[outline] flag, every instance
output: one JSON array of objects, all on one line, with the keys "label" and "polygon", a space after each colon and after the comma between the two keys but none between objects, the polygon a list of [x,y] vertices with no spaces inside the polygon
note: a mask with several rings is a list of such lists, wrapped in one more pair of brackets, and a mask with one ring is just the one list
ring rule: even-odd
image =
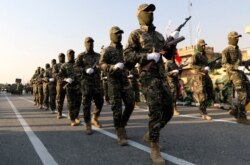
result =
[{"label": "flag", "polygon": [[175,56],[175,58],[176,62],[180,65],[182,63],[182,59],[179,55],[178,51],[176,51]]}]

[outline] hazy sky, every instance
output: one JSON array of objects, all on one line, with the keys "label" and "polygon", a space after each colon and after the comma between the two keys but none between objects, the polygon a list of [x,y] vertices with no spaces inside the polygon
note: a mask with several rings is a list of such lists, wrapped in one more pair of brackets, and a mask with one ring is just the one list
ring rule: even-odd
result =
[{"label": "hazy sky", "polygon": [[[123,41],[125,47],[127,39],[130,32],[139,27],[138,21],[136,15],[136,11],[139,5],[143,3],[154,3],[156,7],[154,23],[158,31],[165,36],[169,22],[173,30],[189,16],[188,4],[188,0],[91,0],[0,0],[0,83],[14,83],[15,78],[22,78],[24,83],[30,80],[37,66],[45,67],[45,63],[49,63],[53,58],[57,59],[60,52],[65,52],[69,49],[73,49],[78,54],[84,50],[83,45],[83,41],[85,37],[90,36],[94,38],[95,42],[95,49],[98,53],[102,45],[109,46],[109,29],[113,26],[118,26],[124,30]],[[250,0],[190,0],[192,4],[191,11],[192,18],[191,22],[192,32],[192,39],[194,44],[197,34],[197,28],[198,24],[200,28],[200,38],[204,38],[209,45],[214,47],[216,51],[221,52],[227,45],[227,34],[231,31],[236,31],[244,35],[240,40],[239,44],[241,48],[245,48],[250,47],[250,34],[245,34],[245,27],[250,24]],[[189,23],[180,33],[186,37],[186,40],[178,45],[179,48],[190,45],[190,32]]]}]

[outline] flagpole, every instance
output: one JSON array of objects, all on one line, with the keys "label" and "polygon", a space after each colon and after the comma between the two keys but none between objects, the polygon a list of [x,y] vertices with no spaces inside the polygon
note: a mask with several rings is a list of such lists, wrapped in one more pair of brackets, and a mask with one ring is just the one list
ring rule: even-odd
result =
[{"label": "flagpole", "polygon": [[[192,36],[192,20],[189,21],[189,25],[190,39],[190,45],[194,44],[193,43]],[[191,10],[192,4],[191,0],[188,0],[188,11],[190,17],[191,15]]]}]

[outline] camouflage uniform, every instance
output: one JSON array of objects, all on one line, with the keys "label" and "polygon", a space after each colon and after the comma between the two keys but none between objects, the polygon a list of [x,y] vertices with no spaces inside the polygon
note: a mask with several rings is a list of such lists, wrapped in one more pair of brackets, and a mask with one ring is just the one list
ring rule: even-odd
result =
[{"label": "camouflage uniform", "polygon": [[208,59],[206,55],[205,49],[205,45],[206,45],[205,41],[201,39],[200,41],[199,39],[197,46],[197,50],[194,55],[193,58],[193,62],[192,64],[195,70],[195,76],[196,88],[194,91],[193,96],[198,103],[200,104],[199,106],[199,110],[201,114],[203,119],[211,120],[211,117],[207,115],[207,107],[211,102],[214,98],[213,89],[213,84],[211,79],[208,73],[209,69],[207,65],[208,65]]},{"label": "camouflage uniform", "polygon": [[44,93],[43,105],[44,105],[46,110],[48,110],[49,106],[49,90],[48,86],[49,80],[47,76],[46,78],[46,75],[48,71],[50,68],[50,64],[46,64],[45,66],[45,70],[43,76],[43,95]]},{"label": "camouflage uniform", "polygon": [[[45,74],[44,76],[47,82],[48,82],[48,86],[49,102],[49,106],[53,114],[56,108],[56,83],[55,78],[54,78],[52,73],[52,69],[56,62],[55,59],[53,59],[51,65],[53,66],[51,67],[47,69],[46,68]],[[53,62],[54,60],[54,64]]]},{"label": "camouflage uniform", "polygon": [[159,143],[160,130],[168,123],[168,121],[172,118],[173,114],[172,97],[169,88],[166,83],[165,72],[162,59],[161,57],[157,63],[154,62],[152,66],[148,70],[146,67],[150,61],[146,59],[148,54],[153,51],[160,52],[163,46],[165,41],[163,36],[159,32],[155,31],[155,27],[152,25],[149,26],[145,25],[141,25],[141,28],[134,31],[130,34],[128,41],[128,45],[124,52],[125,62],[129,65],[134,65],[139,62],[140,66],[140,80],[142,91],[145,97],[147,104],[149,108],[149,137],[151,142]]},{"label": "camouflage uniform", "polygon": [[[85,51],[79,55],[82,59],[83,63],[83,70],[81,83],[82,93],[83,115],[86,125],[90,126],[91,122],[91,103],[93,99],[95,106],[93,113],[93,117],[92,120],[98,120],[98,119],[100,115],[103,105],[103,89],[102,87],[100,74],[101,72],[99,68],[98,67],[100,56],[101,55],[93,51],[93,44],[94,40],[90,37],[86,37],[85,40],[86,51]],[[92,122],[94,126],[101,127],[99,121],[96,122],[98,123]],[[89,48],[89,45],[91,45],[91,48]],[[92,70],[89,72],[87,71]]]},{"label": "camouflage uniform", "polygon": [[[168,82],[171,92],[173,100],[173,104],[174,112],[175,115],[179,115],[179,112],[177,112],[177,108],[176,103],[178,98],[179,90],[180,92],[179,78],[179,67],[176,63],[174,57],[173,59],[167,60],[166,67],[167,82]],[[174,72],[177,71],[178,71],[178,72]]]},{"label": "camouflage uniform", "polygon": [[80,121],[76,120],[79,114],[77,105],[79,100],[78,99],[81,94],[79,87],[78,81],[75,81],[76,74],[74,71],[74,51],[70,49],[70,50],[67,51],[68,62],[65,63],[61,65],[61,68],[59,74],[58,73],[59,78],[67,82],[67,84],[63,87],[66,88],[66,93],[68,105],[70,119],[71,121],[71,126],[74,126],[79,124],[79,122]]},{"label": "camouflage uniform", "polygon": [[232,83],[234,88],[237,93],[238,96],[237,101],[238,101],[237,105],[237,109],[233,110],[234,111],[233,115],[237,118],[237,122],[245,124],[249,124],[249,122],[246,118],[246,115],[245,106],[249,103],[250,99],[250,83],[244,72],[238,69],[238,68],[242,63],[242,55],[240,50],[238,46],[238,38],[242,36],[237,33],[238,32],[231,32],[228,34],[229,46],[223,50],[222,55],[222,63],[224,68],[226,69],[229,79]]},{"label": "camouflage uniform", "polygon": [[43,100],[44,96],[43,91],[43,78],[44,70],[42,67],[40,70],[40,74],[39,74],[37,79],[38,93],[38,98],[39,108],[42,109],[43,107]]},{"label": "camouflage uniform", "polygon": [[[120,28],[115,26],[111,28],[110,32],[111,40],[111,44],[103,50],[101,54],[100,65],[102,70],[107,73],[108,83],[108,93],[110,100],[111,105],[111,109],[113,112],[113,116],[114,126],[117,132],[118,142],[121,145],[127,145],[126,138],[126,134],[125,127],[133,111],[134,107],[134,96],[130,85],[127,76],[124,66],[123,61],[124,63],[123,56],[123,48],[120,42],[121,40],[121,36],[123,32]],[[125,105],[125,111],[122,110],[122,100]]]},{"label": "camouflage uniform", "polygon": [[66,90],[63,88],[66,83],[58,76],[58,72],[59,73],[61,69],[61,66],[64,62],[65,64],[65,55],[62,53],[60,53],[59,56],[59,63],[57,63],[57,64],[53,66],[53,71],[52,69],[53,77],[57,78],[56,79],[56,96],[57,106],[58,114],[57,118],[59,119],[62,118],[62,113],[64,100],[65,98]]},{"label": "camouflage uniform", "polygon": [[41,68],[37,69],[31,79],[31,81],[30,81],[33,87],[33,93],[34,101],[34,105],[38,105],[38,89],[37,82],[37,78],[40,72],[40,69]]}]

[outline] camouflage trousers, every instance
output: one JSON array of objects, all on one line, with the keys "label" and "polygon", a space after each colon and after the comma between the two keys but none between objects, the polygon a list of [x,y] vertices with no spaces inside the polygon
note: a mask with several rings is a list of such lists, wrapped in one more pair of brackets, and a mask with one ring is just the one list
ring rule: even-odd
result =
[{"label": "camouflage trousers", "polygon": [[47,107],[49,107],[49,94],[48,83],[43,83],[43,96],[44,94],[43,104]]},{"label": "camouflage trousers", "polygon": [[174,83],[176,84],[172,83],[169,83],[169,85],[172,97],[173,104],[173,108],[176,109],[176,103],[178,98],[179,88],[179,83]]},{"label": "camouflage trousers", "polygon": [[54,111],[56,108],[56,85],[54,84],[49,83],[48,85],[49,97],[49,105],[51,110]]},{"label": "camouflage trousers", "polygon": [[207,108],[211,102],[214,98],[214,93],[213,84],[211,79],[208,74],[198,74],[195,76],[195,80],[193,86],[193,96],[194,100],[200,104],[199,106],[199,110],[202,115],[208,114],[207,113]]},{"label": "camouflage trousers", "polygon": [[[169,88],[166,83],[162,80],[157,78],[153,78],[150,76],[141,76],[141,79],[142,91],[145,97],[149,110],[149,133],[150,141],[153,142],[158,142],[159,140],[160,134],[160,130],[169,122],[173,115],[173,108],[171,92],[170,92]],[[143,75],[142,72],[141,75]]]},{"label": "camouflage trousers", "polygon": [[81,104],[81,92],[80,88],[77,88],[77,85],[73,84],[72,85],[68,85],[66,89],[67,102],[69,113],[70,118],[73,122],[77,118],[79,114],[79,110],[80,110],[79,108]]},{"label": "camouflage trousers", "polygon": [[94,112],[93,110],[93,115],[99,117],[103,106],[104,101],[103,96],[103,88],[101,87],[101,83],[97,85],[98,84],[92,84],[86,80],[84,80],[81,82],[82,92],[82,97],[83,113],[84,121],[87,123],[89,123],[91,119],[91,106],[92,100],[94,101],[95,105]]},{"label": "camouflage trousers", "polygon": [[[123,86],[123,84],[119,81],[108,80],[108,93],[110,98],[111,108],[112,112],[113,110],[113,117],[114,127],[117,129],[126,126],[129,119],[134,109],[135,102],[134,101],[134,95],[132,90],[130,86]],[[125,109],[123,111],[122,106],[122,102],[124,102]]]},{"label": "camouflage trousers", "polygon": [[44,99],[43,90],[43,84],[38,84],[38,101],[39,105],[43,105],[43,97]]},{"label": "camouflage trousers", "polygon": [[65,97],[66,91],[67,90],[63,89],[64,85],[63,83],[57,83],[56,88],[56,95],[57,109],[60,114],[62,114],[63,106]]},{"label": "camouflage trousers", "polygon": [[245,118],[246,116],[245,106],[249,103],[250,99],[250,83],[248,79],[244,73],[244,72],[239,70],[237,71],[233,71],[230,76],[230,81],[231,79],[234,88],[237,93],[237,113],[239,118]]},{"label": "camouflage trousers", "polygon": [[33,84],[33,95],[34,101],[37,105],[38,103],[38,88],[36,84]]},{"label": "camouflage trousers", "polygon": [[134,92],[135,102],[140,102],[140,92],[139,85],[138,81],[132,80],[131,79],[131,84],[133,92]]}]

